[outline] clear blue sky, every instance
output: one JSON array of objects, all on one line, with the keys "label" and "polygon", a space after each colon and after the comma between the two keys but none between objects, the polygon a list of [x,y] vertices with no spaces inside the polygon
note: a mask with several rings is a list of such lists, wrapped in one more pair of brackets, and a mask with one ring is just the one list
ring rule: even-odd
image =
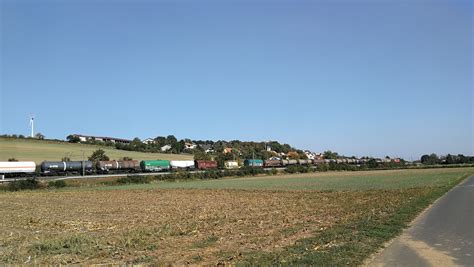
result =
[{"label": "clear blue sky", "polygon": [[126,138],[142,138],[173,134],[179,138],[206,139],[276,140],[314,151],[333,150],[346,155],[401,156],[408,159],[417,158],[424,153],[455,153],[474,154],[473,127],[473,10],[472,1],[211,1],[1,1],[1,109],[0,133],[29,134],[28,116],[35,113],[38,130],[49,138],[64,138],[71,133],[112,136]]}]

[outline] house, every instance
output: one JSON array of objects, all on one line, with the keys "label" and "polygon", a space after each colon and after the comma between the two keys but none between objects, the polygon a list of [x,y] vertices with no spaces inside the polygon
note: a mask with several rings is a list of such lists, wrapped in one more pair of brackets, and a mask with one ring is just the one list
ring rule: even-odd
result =
[{"label": "house", "polygon": [[206,153],[210,153],[214,152],[212,145],[208,144],[203,144],[198,146]]},{"label": "house", "polygon": [[185,142],[184,147],[185,151],[187,149],[194,149],[198,146],[196,144],[188,142]]},{"label": "house", "polygon": [[151,144],[155,142],[156,141],[152,138],[147,138],[142,141],[142,142],[146,144]]},{"label": "house", "polygon": [[166,146],[162,146],[160,150],[163,152],[165,152],[171,149],[172,148],[171,145],[164,145]]},{"label": "house", "polygon": [[304,152],[307,157],[307,158],[311,160],[316,159],[316,153],[314,153],[308,150],[305,150]]},{"label": "house", "polygon": [[232,148],[224,148],[223,151],[224,154],[227,154],[232,152]]},{"label": "house", "polygon": [[118,143],[127,144],[132,142],[132,140],[125,139],[119,138],[110,137],[98,136],[93,136],[77,134],[72,134],[72,136],[75,136],[79,138],[80,142],[94,141],[103,142],[107,142]]}]

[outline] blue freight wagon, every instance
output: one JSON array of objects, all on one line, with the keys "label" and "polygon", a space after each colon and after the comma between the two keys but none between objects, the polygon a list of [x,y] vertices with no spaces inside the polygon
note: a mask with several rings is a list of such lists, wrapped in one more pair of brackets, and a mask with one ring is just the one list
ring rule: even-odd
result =
[{"label": "blue freight wagon", "polygon": [[257,159],[246,159],[244,162],[244,166],[255,167],[263,167],[263,160]]}]

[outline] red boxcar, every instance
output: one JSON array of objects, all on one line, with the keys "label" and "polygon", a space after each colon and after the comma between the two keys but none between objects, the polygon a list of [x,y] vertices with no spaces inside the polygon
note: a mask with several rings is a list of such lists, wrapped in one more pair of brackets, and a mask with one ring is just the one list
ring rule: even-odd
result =
[{"label": "red boxcar", "polygon": [[196,168],[199,169],[216,169],[217,167],[217,163],[216,161],[202,160],[196,160],[195,163]]}]

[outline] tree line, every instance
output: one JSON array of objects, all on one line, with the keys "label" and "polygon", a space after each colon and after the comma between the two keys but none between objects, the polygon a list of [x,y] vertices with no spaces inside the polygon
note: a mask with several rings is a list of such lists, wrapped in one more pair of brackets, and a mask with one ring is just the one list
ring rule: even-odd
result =
[{"label": "tree line", "polygon": [[454,155],[449,154],[442,156],[438,156],[437,154],[433,153],[431,154],[426,154],[421,157],[420,162],[425,165],[429,165],[448,164],[474,164],[474,156],[466,156],[462,154]]}]

